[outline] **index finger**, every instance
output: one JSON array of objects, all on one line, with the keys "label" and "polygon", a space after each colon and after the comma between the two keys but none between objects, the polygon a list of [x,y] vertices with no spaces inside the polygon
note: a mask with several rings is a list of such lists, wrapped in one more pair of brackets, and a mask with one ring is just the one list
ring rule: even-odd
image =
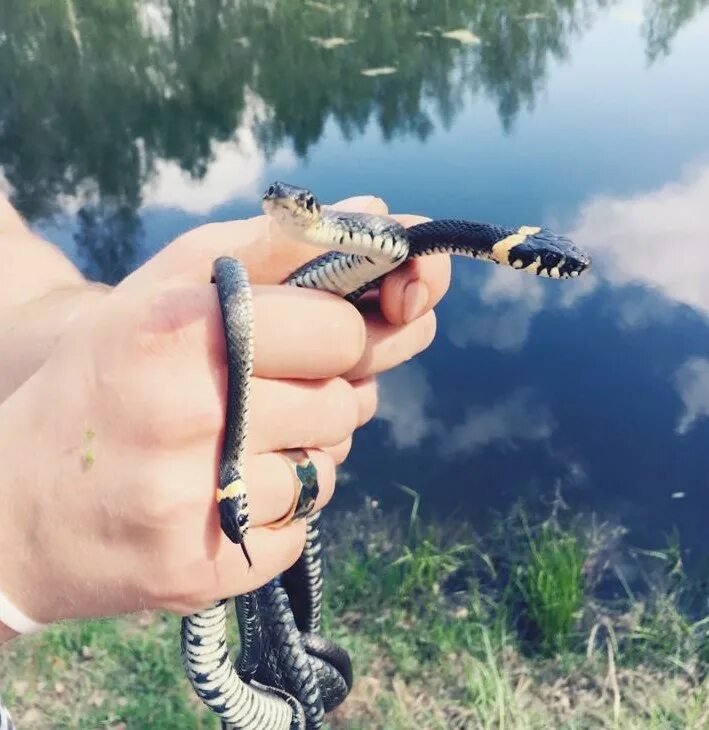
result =
[{"label": "index finger", "polygon": [[[253,291],[254,375],[266,378],[318,379],[336,377],[353,367],[360,359],[364,350],[366,337],[364,320],[354,306],[331,293],[283,286],[254,285]],[[141,328],[141,347],[154,353],[158,352],[176,361],[175,355],[185,353],[189,361],[194,352],[208,352],[211,363],[223,363],[226,357],[224,327],[215,287],[207,284],[189,284],[162,290],[148,305]]]}]

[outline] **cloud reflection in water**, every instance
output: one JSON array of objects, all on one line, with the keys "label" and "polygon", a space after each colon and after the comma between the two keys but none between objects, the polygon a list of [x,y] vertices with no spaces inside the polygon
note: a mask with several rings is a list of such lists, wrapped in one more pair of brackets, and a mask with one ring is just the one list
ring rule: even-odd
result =
[{"label": "cloud reflection in water", "polygon": [[550,437],[556,425],[553,417],[547,406],[538,399],[530,389],[520,388],[508,394],[502,399],[488,407],[475,407],[468,410],[463,422],[453,427],[448,435],[441,443],[441,453],[445,456],[452,456],[459,453],[468,453],[494,443],[511,446],[520,441],[543,441]]},{"label": "cloud reflection in water", "polygon": [[398,448],[418,447],[426,438],[435,437],[438,453],[447,458],[462,453],[471,453],[494,443],[513,447],[518,441],[542,441],[548,439],[554,431],[556,423],[549,409],[530,388],[517,388],[490,405],[470,407],[461,423],[448,428],[430,412],[434,406],[434,391],[427,379],[425,369],[418,362],[410,362],[380,377],[378,418],[389,423],[391,439]]},{"label": "cloud reflection in water", "polygon": [[451,342],[457,347],[464,348],[471,344],[487,346],[502,352],[517,352],[523,347],[528,337],[531,323],[535,315],[544,308],[545,293],[544,282],[508,268],[496,267],[490,271],[481,285],[478,276],[467,276],[467,270],[461,271],[460,279],[461,285],[468,295],[476,297],[483,307],[471,305],[458,315],[448,318],[446,332]]},{"label": "cloud reflection in water", "polygon": [[682,364],[675,374],[675,385],[684,405],[684,411],[675,428],[676,433],[680,435],[687,434],[698,419],[709,417],[709,360],[701,357],[692,357]]},{"label": "cloud reflection in water", "polygon": [[433,391],[427,379],[425,370],[419,362],[410,361],[393,370],[384,373],[378,378],[379,390],[379,402],[376,417],[389,423],[391,437],[398,448],[414,447],[418,445],[438,428],[437,422],[427,414],[433,399]]},{"label": "cloud reflection in water", "polygon": [[582,207],[577,221],[570,235],[583,248],[592,254],[597,272],[610,283],[616,285],[639,284],[660,292],[667,298],[687,305],[703,313],[709,313],[709,288],[706,283],[709,276],[709,217],[706,212],[709,195],[709,165],[703,165],[688,173],[678,182],[672,182],[656,190],[624,198],[603,196],[596,197]]}]

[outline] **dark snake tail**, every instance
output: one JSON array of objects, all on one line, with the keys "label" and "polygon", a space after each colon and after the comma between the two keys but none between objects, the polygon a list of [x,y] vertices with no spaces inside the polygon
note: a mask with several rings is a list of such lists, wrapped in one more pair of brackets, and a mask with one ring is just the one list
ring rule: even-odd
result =
[{"label": "dark snake tail", "polygon": [[[308,518],[305,547],[297,562],[281,576],[281,584],[289,600],[288,608],[300,637],[291,645],[292,663],[298,655],[301,676],[297,679],[299,684],[303,683],[303,675],[307,673],[310,681],[314,680],[319,690],[318,697],[300,691],[293,681],[282,686],[302,703],[306,714],[317,715],[321,702],[325,712],[330,712],[344,701],[353,685],[353,675],[350,657],[345,650],[320,634],[321,628],[323,575],[322,562],[322,548],[319,529],[320,513],[315,513]],[[321,725],[309,724],[314,730]]]},{"label": "dark snake tail", "polygon": [[235,600],[235,609],[240,641],[240,649],[236,664],[236,670],[239,677],[246,682],[250,682],[255,676],[263,649],[263,630],[260,618],[260,610],[258,592],[251,592],[241,596],[237,596]]},{"label": "dark snake tail", "polygon": [[300,633],[291,609],[293,601],[278,580],[274,580],[258,591],[261,604],[261,616],[264,627],[264,648],[261,665],[256,675],[258,680],[281,689],[297,700],[306,715],[306,726],[308,730],[318,730],[324,725],[324,712],[330,712],[344,701],[352,686],[352,668],[349,656],[345,650],[316,633]]},{"label": "dark snake tail", "polygon": [[282,584],[290,598],[295,622],[300,632],[307,633],[318,633],[321,628],[322,598],[323,578],[321,547],[319,527],[320,513],[315,513],[307,519],[306,544],[302,554],[294,565],[284,573],[281,579]]}]

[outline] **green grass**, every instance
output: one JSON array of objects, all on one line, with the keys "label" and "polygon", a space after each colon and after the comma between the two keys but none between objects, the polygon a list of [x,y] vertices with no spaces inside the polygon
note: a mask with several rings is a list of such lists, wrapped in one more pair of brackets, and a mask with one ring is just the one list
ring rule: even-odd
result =
[{"label": "green grass", "polygon": [[114,728],[124,723],[135,728],[171,727],[217,728],[217,724],[187,690],[179,656],[179,618],[164,614],[145,614],[120,619],[62,623],[38,635],[13,642],[0,655],[0,692],[20,728]]},{"label": "green grass", "polygon": [[[330,718],[332,728],[450,728],[542,730],[704,728],[709,726],[709,686],[703,672],[709,652],[709,619],[691,612],[692,584],[683,573],[677,544],[660,551],[625,551],[623,558],[642,579],[629,584],[618,567],[618,584],[625,587],[624,599],[604,600],[594,594],[593,563],[605,548],[579,520],[568,524],[543,516],[535,522],[518,511],[482,538],[460,524],[455,531],[419,521],[417,497],[408,522],[369,505],[330,524],[327,544],[326,632],[351,651],[357,683],[349,699]],[[217,728],[217,723],[195,698],[182,672],[179,656],[179,620],[171,615],[145,614],[112,620],[67,623],[7,645],[0,653],[0,692],[23,728]]]},{"label": "green grass", "polygon": [[563,531],[549,523],[543,523],[535,536],[524,518],[524,532],[527,540],[528,550],[524,563],[516,570],[516,583],[522,595],[526,612],[537,631],[541,648],[548,654],[567,650],[573,628],[580,617],[584,599],[583,569],[586,558],[586,551],[578,537],[572,532]]}]

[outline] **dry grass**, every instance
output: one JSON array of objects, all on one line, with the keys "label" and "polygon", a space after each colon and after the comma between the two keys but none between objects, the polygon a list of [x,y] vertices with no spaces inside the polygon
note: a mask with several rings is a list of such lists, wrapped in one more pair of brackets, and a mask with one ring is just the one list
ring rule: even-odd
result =
[{"label": "dry grass", "polygon": [[[369,507],[341,522],[345,529],[328,540],[330,572],[326,617],[329,632],[352,653],[356,682],[350,698],[330,718],[332,728],[531,730],[612,728],[616,730],[691,730],[709,727],[709,685],[703,671],[709,651],[708,619],[691,621],[680,607],[689,584],[668,550],[652,557],[667,567],[648,575],[646,594],[610,603],[600,600],[586,584],[583,610],[572,628],[561,622],[566,638],[555,655],[519,622],[526,593],[508,564],[538,566],[539,554],[529,550],[529,534],[506,535],[503,540],[443,539],[440,531],[399,523]],[[217,728],[214,718],[198,703],[183,675],[179,658],[179,621],[173,616],[144,614],[112,620],[65,624],[6,646],[0,654],[0,693],[12,709],[20,728]],[[554,583],[579,571],[548,571],[547,589],[534,600],[552,597],[548,605],[537,605],[551,624],[562,586]],[[539,532],[550,545],[569,540],[569,534],[556,525],[557,534]]]}]

